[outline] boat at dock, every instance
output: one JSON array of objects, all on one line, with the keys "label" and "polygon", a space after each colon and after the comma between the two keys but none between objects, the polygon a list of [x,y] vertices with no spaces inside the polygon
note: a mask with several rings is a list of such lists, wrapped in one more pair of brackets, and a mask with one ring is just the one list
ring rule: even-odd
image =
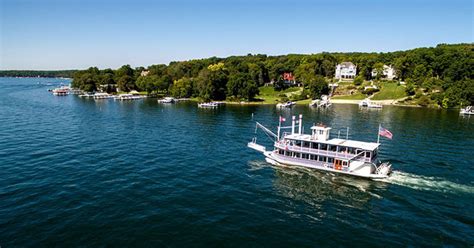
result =
[{"label": "boat at dock", "polygon": [[83,91],[79,89],[72,88],[69,90],[69,94],[76,95],[84,94],[83,93]]},{"label": "boat at dock", "polygon": [[176,99],[172,97],[165,97],[165,98],[157,100],[159,104],[160,103],[165,103],[163,104],[171,103],[175,103],[176,101]]},{"label": "boat at dock", "polygon": [[322,95],[321,98],[322,99],[318,99],[311,101],[312,102],[308,105],[311,107],[326,108],[331,106],[333,104],[330,101],[329,96],[325,95]]},{"label": "boat at dock", "polygon": [[96,93],[92,96],[94,100],[98,100],[107,99],[114,98],[114,96],[110,94],[106,93]]},{"label": "boat at dock", "polygon": [[121,94],[117,96],[113,99],[115,100],[124,101],[135,100],[139,100],[145,98],[144,96],[131,94]]},{"label": "boat at dock", "polygon": [[52,90],[52,94],[56,96],[64,96],[68,95],[68,90],[60,88],[57,88]]},{"label": "boat at dock", "polygon": [[203,103],[198,103],[198,107],[201,108],[216,108],[220,105],[219,104],[218,102],[207,102]]},{"label": "boat at dock", "polygon": [[65,96],[69,94],[70,88],[69,86],[61,86],[58,88],[56,88],[52,90],[53,95],[58,96]]},{"label": "boat at dock", "polygon": [[365,99],[360,102],[359,101],[359,106],[362,107],[373,108],[377,108],[379,109],[383,107],[381,104],[377,104],[373,102],[368,98]]},{"label": "boat at dock", "polygon": [[84,93],[79,95],[79,97],[84,98],[92,98],[94,97],[94,93],[88,92],[84,92]]},{"label": "boat at dock", "polygon": [[[299,115],[298,130],[295,130],[296,117],[292,116],[292,125],[287,127],[282,127],[280,118],[277,134],[257,122],[256,129],[260,128],[270,137],[273,139],[273,149],[267,151],[265,146],[256,143],[256,137],[246,146],[264,154],[266,162],[275,165],[279,165],[300,166],[330,172],[372,179],[380,179],[387,178],[391,172],[391,164],[387,162],[381,163],[378,158],[379,142],[367,142],[348,139],[348,133],[345,139],[330,137],[331,128],[321,124],[314,124],[311,128],[311,134],[306,134],[302,133],[302,115]],[[280,136],[281,129],[291,129],[291,132],[285,132]]]},{"label": "boat at dock", "polygon": [[297,103],[290,101],[283,103],[279,103],[275,106],[278,108],[290,108],[292,107]]},{"label": "boat at dock", "polygon": [[472,115],[474,114],[474,110],[473,106],[466,106],[465,108],[461,108],[460,113],[462,115]]}]

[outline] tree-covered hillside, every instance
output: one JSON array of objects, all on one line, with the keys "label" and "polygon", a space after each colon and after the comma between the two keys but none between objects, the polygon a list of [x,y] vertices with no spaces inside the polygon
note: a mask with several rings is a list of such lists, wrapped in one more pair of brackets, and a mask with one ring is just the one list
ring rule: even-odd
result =
[{"label": "tree-covered hillside", "polygon": [[73,86],[89,91],[118,88],[122,91],[137,90],[151,92],[160,92],[178,97],[188,97],[197,96],[203,99],[224,100],[252,100],[258,93],[259,87],[271,82],[278,90],[283,84],[283,74],[289,72],[293,73],[297,81],[303,84],[302,99],[309,97],[316,97],[323,91],[327,91],[323,84],[334,77],[335,68],[336,64],[345,61],[350,61],[357,66],[358,80],[372,80],[371,72],[384,64],[394,66],[397,72],[398,80],[406,82],[406,91],[408,95],[422,96],[432,103],[446,108],[461,105],[474,104],[474,44],[456,44],[452,45],[442,44],[435,47],[383,53],[322,53],[307,55],[292,54],[279,56],[253,55],[220,58],[216,57],[177,62],[172,62],[167,65],[161,64],[135,68],[125,65],[115,70],[110,69],[100,70],[95,67],[74,73]]}]

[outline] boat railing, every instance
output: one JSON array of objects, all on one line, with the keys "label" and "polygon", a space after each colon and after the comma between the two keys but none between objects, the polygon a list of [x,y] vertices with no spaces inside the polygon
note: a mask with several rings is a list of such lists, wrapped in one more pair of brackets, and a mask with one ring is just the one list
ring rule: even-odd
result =
[{"label": "boat railing", "polygon": [[316,155],[324,155],[332,157],[343,158],[350,160],[358,160],[366,162],[370,162],[372,160],[369,158],[365,158],[367,157],[358,158],[362,155],[365,154],[365,151],[358,153],[360,154],[356,154],[345,152],[341,152],[326,150],[316,149],[305,147],[286,144],[282,142],[276,142],[275,145],[278,148],[294,152],[304,152]]}]

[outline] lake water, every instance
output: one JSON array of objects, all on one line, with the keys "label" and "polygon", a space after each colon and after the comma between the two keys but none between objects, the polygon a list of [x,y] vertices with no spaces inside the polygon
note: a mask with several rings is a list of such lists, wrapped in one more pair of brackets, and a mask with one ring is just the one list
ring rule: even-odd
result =
[{"label": "lake water", "polygon": [[[94,101],[73,96],[57,97],[46,91],[62,82],[67,83],[64,79],[26,79],[0,78],[0,247],[35,246],[148,246],[192,247],[197,246],[238,246],[299,247],[342,246],[360,247],[377,246],[474,246],[474,118],[460,117],[457,111],[399,107],[385,107],[381,110],[362,110],[354,105],[335,105],[321,112],[302,105],[286,111],[279,111],[273,106],[224,106],[216,110],[198,109],[195,103],[182,103],[174,105],[159,105],[154,98],[134,102]],[[275,129],[280,114],[286,117],[300,113],[304,115],[304,127],[308,131],[311,123],[322,122],[333,127],[333,135],[345,136],[346,127],[350,127],[350,138],[376,142],[379,122],[394,134],[393,141],[382,138],[381,159],[393,163],[394,173],[390,179],[380,182],[335,175],[308,170],[274,167],[265,162],[262,155],[245,146],[254,136],[255,120]],[[269,146],[272,142],[259,132],[258,140]]]}]

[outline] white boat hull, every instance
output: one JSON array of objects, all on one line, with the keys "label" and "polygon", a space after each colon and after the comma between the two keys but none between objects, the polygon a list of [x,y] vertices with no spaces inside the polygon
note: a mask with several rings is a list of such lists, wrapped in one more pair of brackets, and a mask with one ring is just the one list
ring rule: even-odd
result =
[{"label": "white boat hull", "polygon": [[305,163],[296,161],[292,161],[279,158],[271,151],[263,152],[265,156],[265,160],[269,163],[273,165],[280,166],[282,165],[287,166],[297,166],[309,168],[324,171],[336,173],[360,177],[372,179],[381,179],[389,177],[390,171],[390,167],[387,167],[387,170],[380,174],[366,173],[349,172],[335,169],[328,167],[316,165],[317,164]]}]

